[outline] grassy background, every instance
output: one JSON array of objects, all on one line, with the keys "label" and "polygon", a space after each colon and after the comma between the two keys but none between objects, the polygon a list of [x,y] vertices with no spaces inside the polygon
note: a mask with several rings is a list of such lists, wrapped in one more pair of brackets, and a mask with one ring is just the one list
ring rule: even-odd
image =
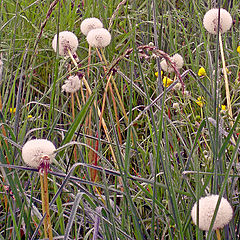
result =
[{"label": "grassy background", "polygon": [[[0,159],[1,163],[0,186],[0,239],[38,239],[43,238],[40,185],[38,174],[33,169],[25,167],[21,158],[21,146],[30,138],[46,138],[52,141],[59,150],[49,174],[49,187],[51,206],[51,217],[55,239],[207,239],[217,239],[214,232],[207,235],[192,224],[190,214],[193,204],[202,196],[212,193],[226,197],[234,208],[234,217],[228,226],[221,231],[222,239],[239,239],[240,230],[239,213],[239,166],[238,162],[239,104],[239,55],[236,50],[240,37],[240,14],[238,1],[221,1],[221,6],[229,11],[234,21],[233,27],[223,37],[223,41],[227,67],[230,72],[229,78],[234,119],[234,127],[230,126],[230,119],[226,111],[216,115],[213,102],[216,101],[214,69],[219,69],[219,105],[226,104],[224,84],[216,37],[207,33],[202,24],[202,20],[206,11],[213,7],[211,1],[128,1],[112,16],[120,1],[98,1],[90,0],[64,1],[2,0],[1,4],[0,19],[0,52],[3,65],[0,82],[1,110]],[[158,41],[159,48],[171,56],[176,53],[182,54],[185,63],[181,71],[188,97],[180,90],[165,91],[160,101],[138,116],[160,93],[156,76],[157,66],[156,61],[151,52],[146,52],[150,58],[143,58],[136,47]],[[110,30],[112,37],[111,43],[104,51],[108,64],[102,64],[93,48],[92,52],[89,78],[86,74],[88,63],[88,45],[84,36],[80,31],[80,24],[86,17],[96,17],[102,20],[104,27],[108,29],[111,17],[113,22]],[[111,143],[107,140],[103,128],[99,129],[99,118],[93,103],[93,97],[100,109],[107,80],[103,67],[109,68],[129,48],[133,48],[132,53],[117,63],[114,78],[129,119],[125,118],[118,97],[113,89],[118,114],[114,110],[114,100],[109,90],[104,115],[111,138]],[[72,73],[79,71],[85,74],[94,96],[85,104],[79,91],[81,109],[75,101],[75,122],[71,112],[71,97],[60,89],[69,73],[69,65]],[[77,52],[81,66],[76,70],[69,60],[58,56],[51,47],[53,37],[58,31],[73,31],[80,41]],[[91,156],[88,151],[92,148],[98,156],[97,179],[93,181],[90,170]],[[189,73],[189,69],[196,74],[202,65],[206,70],[208,77],[201,78]],[[202,95],[206,101],[203,108],[197,105],[195,100]],[[172,103],[179,103],[180,110],[173,109]],[[116,163],[109,148],[110,144],[114,150]],[[237,141],[236,147],[230,140],[232,135]],[[122,140],[119,137],[117,123],[120,127]],[[76,147],[76,158],[73,153],[73,143]],[[72,170],[66,173],[68,162]],[[157,33],[154,40],[154,21]],[[91,114],[91,125],[87,123]],[[83,86],[84,97],[87,92]],[[174,73],[167,76],[174,78]],[[46,26],[41,25],[46,20]]]}]

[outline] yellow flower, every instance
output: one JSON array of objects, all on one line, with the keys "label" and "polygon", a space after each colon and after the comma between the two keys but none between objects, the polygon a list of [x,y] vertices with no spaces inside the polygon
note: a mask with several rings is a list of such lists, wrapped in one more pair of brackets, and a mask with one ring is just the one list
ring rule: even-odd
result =
[{"label": "yellow flower", "polygon": [[9,109],[10,113],[15,113],[16,112],[16,108],[11,108]]},{"label": "yellow flower", "polygon": [[169,87],[173,82],[173,80],[169,78],[168,79],[165,75],[163,79],[162,79],[164,87]]},{"label": "yellow flower", "polygon": [[206,72],[205,68],[201,67],[198,72],[198,76],[202,77],[200,76],[206,76]]},{"label": "yellow flower", "polygon": [[[155,76],[158,77],[158,72],[155,72]],[[161,77],[163,75],[163,71],[161,71]]]},{"label": "yellow flower", "polygon": [[226,109],[226,105],[221,105],[221,110],[225,111]]},{"label": "yellow flower", "polygon": [[[168,87],[173,83],[173,79],[172,81],[171,79],[166,77],[165,75],[162,80],[163,81],[163,85],[164,87]],[[158,77],[158,72],[155,72],[155,76]],[[163,75],[163,71],[161,71],[161,77]]]},{"label": "yellow flower", "polygon": [[240,46],[237,47],[237,52],[240,53]]},{"label": "yellow flower", "polygon": [[205,103],[204,102],[204,98],[202,97],[198,97],[196,102],[197,104],[198,105],[202,108],[203,107]]},{"label": "yellow flower", "polygon": [[28,115],[27,118],[30,119],[33,117],[32,115]]}]

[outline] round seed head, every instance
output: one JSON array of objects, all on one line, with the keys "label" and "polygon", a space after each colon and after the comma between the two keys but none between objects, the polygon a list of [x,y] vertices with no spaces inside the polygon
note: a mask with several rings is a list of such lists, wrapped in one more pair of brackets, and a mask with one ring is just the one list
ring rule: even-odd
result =
[{"label": "round seed head", "polygon": [[22,158],[23,160],[28,166],[36,168],[40,167],[41,164],[47,156],[49,159],[49,164],[51,163],[55,156],[54,152],[56,149],[52,142],[48,140],[44,139],[33,139],[35,140],[30,140],[24,144],[23,148],[22,149]]},{"label": "round seed head", "polygon": [[103,24],[102,23],[98,18],[85,18],[87,19],[83,20],[80,26],[81,32],[86,36],[88,35],[89,31],[94,30],[92,29],[103,28]]},{"label": "round seed head", "polygon": [[[203,19],[203,24],[207,31],[212,34],[217,34],[218,30],[218,14],[219,10],[220,9],[214,8],[206,12]],[[233,21],[231,16],[229,12],[224,9],[221,8],[220,11],[220,24],[219,29],[220,33],[224,33],[230,29]]]},{"label": "round seed head", "polygon": [[176,64],[176,68],[179,69],[181,69],[183,66],[184,62],[183,57],[179,54],[174,54],[172,57],[172,61]]},{"label": "round seed head", "polygon": [[102,48],[108,46],[110,44],[111,40],[111,35],[108,30],[107,30],[103,28],[98,28],[90,31],[87,36],[87,42],[88,42],[90,46],[94,47],[98,47]]},{"label": "round seed head", "polygon": [[[211,195],[206,197],[202,197],[199,201],[199,228],[202,230],[208,231],[210,227],[211,222],[216,206],[219,196],[220,195]],[[219,229],[222,228],[230,222],[233,216],[233,210],[229,202],[224,198],[222,198],[219,207],[215,221],[213,226],[213,230]],[[191,211],[191,213],[192,219],[195,225],[197,224],[197,202],[196,202],[193,207]]]},{"label": "round seed head", "polygon": [[81,81],[77,75],[73,76],[70,76],[66,81],[65,79],[65,83],[62,87],[62,91],[69,92],[69,93],[73,93],[79,90],[81,86]]},{"label": "round seed head", "polygon": [[59,38],[57,35],[57,33],[54,37],[52,42],[52,46],[55,52],[57,52],[57,37],[58,37],[59,45],[59,55],[64,56],[68,56],[68,49],[73,55],[76,51],[78,46],[78,39],[74,33],[68,31],[64,31],[59,33]]},{"label": "round seed head", "polygon": [[[181,69],[183,66],[184,62],[182,56],[179,54],[175,54],[170,58],[173,63],[175,64],[177,69]],[[165,58],[164,60],[162,60],[160,64],[162,69],[166,72],[170,72],[168,73],[174,72],[174,68],[171,67],[166,60]]]},{"label": "round seed head", "polygon": [[172,109],[179,110],[180,108],[179,103],[173,103],[172,107],[174,108]]}]

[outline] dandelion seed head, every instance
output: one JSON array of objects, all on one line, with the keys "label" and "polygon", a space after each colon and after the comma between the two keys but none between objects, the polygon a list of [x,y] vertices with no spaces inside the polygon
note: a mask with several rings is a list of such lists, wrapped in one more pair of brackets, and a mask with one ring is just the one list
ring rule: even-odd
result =
[{"label": "dandelion seed head", "polygon": [[58,38],[57,33],[54,37],[52,42],[52,46],[55,52],[57,52],[57,37],[59,42],[59,55],[64,56],[68,56],[68,49],[73,55],[76,51],[78,46],[78,40],[77,36],[73,33],[69,31],[61,31],[63,32],[59,32],[59,38]]},{"label": "dandelion seed head", "polygon": [[70,76],[66,81],[65,79],[65,83],[62,87],[62,91],[64,91],[69,93],[73,93],[79,90],[81,86],[81,81],[77,75],[73,76]]},{"label": "dandelion seed head", "polygon": [[43,162],[43,158],[46,156],[48,156],[50,160],[49,159],[49,164],[52,162],[55,156],[54,152],[56,149],[54,145],[51,141],[44,139],[33,139],[35,140],[30,140],[24,144],[23,148],[22,149],[22,158],[25,163],[29,166],[34,168],[38,168],[41,164]]},{"label": "dandelion seed head", "polygon": [[176,68],[179,69],[181,69],[183,66],[184,62],[183,57],[179,54],[174,54],[172,57],[172,61],[176,64]]},{"label": "dandelion seed head", "polygon": [[[214,8],[206,12],[203,19],[203,24],[207,31],[212,34],[217,34],[218,30],[218,14],[219,10],[220,9]],[[231,16],[229,12],[224,9],[221,8],[220,11],[220,24],[219,29],[220,33],[224,33],[230,29],[233,21]]]},{"label": "dandelion seed head", "polygon": [[102,23],[98,18],[85,18],[87,19],[83,20],[80,26],[81,32],[86,36],[88,35],[89,31],[94,30],[92,29],[103,28],[103,24]]},{"label": "dandelion seed head", "polygon": [[[184,61],[181,55],[179,54],[175,54],[170,58],[173,63],[174,64],[175,64],[177,69],[181,69],[183,67]],[[172,73],[170,72],[174,72],[174,68],[170,66],[170,65],[166,60],[165,58],[164,60],[162,60],[160,64],[162,69],[167,72]]]},{"label": "dandelion seed head", "polygon": [[98,28],[90,31],[87,36],[87,42],[88,42],[90,46],[94,47],[98,47],[102,48],[108,46],[110,44],[111,40],[111,35],[108,30],[107,30],[103,28]]},{"label": "dandelion seed head", "polygon": [[[217,203],[219,196],[220,195],[211,195],[206,197],[202,197],[199,201],[199,228],[202,230],[208,231],[210,227],[211,222]],[[233,216],[233,210],[229,202],[224,198],[222,198],[219,207],[213,227],[213,230],[220,229],[222,228],[230,222]],[[193,207],[191,211],[191,213],[192,219],[195,225],[197,224],[197,202],[196,202]]]},{"label": "dandelion seed head", "polygon": [[180,108],[179,103],[173,103],[172,108],[176,110],[179,110]]},{"label": "dandelion seed head", "polygon": [[177,83],[173,88],[175,90],[180,90],[182,88],[182,84],[181,83]]}]

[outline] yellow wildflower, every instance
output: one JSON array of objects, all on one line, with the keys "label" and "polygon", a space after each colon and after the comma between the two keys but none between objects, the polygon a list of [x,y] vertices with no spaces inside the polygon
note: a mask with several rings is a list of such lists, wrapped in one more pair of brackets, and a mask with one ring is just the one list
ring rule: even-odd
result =
[{"label": "yellow wildflower", "polygon": [[11,108],[9,109],[10,113],[15,113],[16,112],[16,108]]},{"label": "yellow wildflower", "polygon": [[[158,77],[158,72],[155,72],[155,76]],[[161,77],[163,75],[163,71],[161,71]]]},{"label": "yellow wildflower", "polygon": [[169,78],[168,79],[165,75],[163,79],[162,78],[164,88],[165,87],[169,87],[173,82],[173,80]]},{"label": "yellow wildflower", "polygon": [[221,105],[221,110],[225,111],[226,109],[226,105]]},{"label": "yellow wildflower", "polygon": [[237,47],[237,52],[240,53],[240,46]]},{"label": "yellow wildflower", "polygon": [[200,76],[206,76],[206,72],[205,68],[201,67],[198,72],[198,76],[202,77]]},{"label": "yellow wildflower", "polygon": [[[165,75],[162,80],[163,81],[163,85],[164,87],[168,87],[173,83],[173,79],[172,81],[171,79],[166,77]],[[155,72],[155,76],[158,77],[158,72]],[[161,77],[163,75],[163,71],[161,71]]]},{"label": "yellow wildflower", "polygon": [[27,118],[30,119],[33,117],[32,115],[28,115]]},{"label": "yellow wildflower", "polygon": [[203,107],[205,103],[204,102],[204,98],[202,97],[198,97],[196,102],[197,104],[198,105],[202,108]]}]

